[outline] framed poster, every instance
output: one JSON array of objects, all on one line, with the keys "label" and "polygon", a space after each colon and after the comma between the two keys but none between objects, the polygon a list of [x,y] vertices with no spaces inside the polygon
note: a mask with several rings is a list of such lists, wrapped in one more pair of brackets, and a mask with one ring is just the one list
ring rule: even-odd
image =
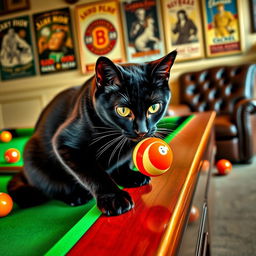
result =
[{"label": "framed poster", "polygon": [[205,31],[206,51],[208,57],[213,57],[218,56],[229,55],[239,53],[242,51],[242,45],[240,25],[239,18],[239,0],[219,0],[221,1],[203,0],[203,11],[205,19],[204,27]]},{"label": "framed poster", "polygon": [[105,56],[109,58],[115,62],[123,62],[125,58],[124,48],[122,35],[120,15],[119,6],[118,1],[107,1],[97,2],[76,6],[76,10],[77,26],[80,54],[81,66],[82,73],[86,73],[94,71],[96,61],[99,56]]},{"label": "framed poster", "polygon": [[0,3],[0,14],[6,14],[8,13],[15,12],[23,10],[29,9],[30,5],[29,4],[29,0],[1,0]]},{"label": "framed poster", "polygon": [[126,52],[128,61],[133,62],[141,62],[154,60],[162,57],[165,53],[164,40],[163,41],[162,29],[160,19],[160,4],[158,0],[145,0],[139,1],[123,0],[121,4],[123,19],[125,37],[126,47]]},{"label": "framed poster", "polygon": [[32,76],[36,74],[35,68],[35,64],[32,46],[31,39],[30,21],[29,16],[22,16],[6,20],[0,21],[0,63],[1,79],[6,80],[18,78],[23,77]]},{"label": "framed poster", "polygon": [[58,72],[75,69],[77,68],[77,64],[75,55],[74,50],[74,46],[71,22],[70,12],[69,8],[63,8],[35,14],[33,15],[35,36],[36,38],[37,50],[39,61],[40,74],[46,74]]},{"label": "framed poster", "polygon": [[252,27],[252,32],[254,32],[255,34],[256,30],[256,0],[250,0],[251,17]]},{"label": "framed poster", "polygon": [[173,49],[177,49],[178,52],[176,61],[183,61],[200,58],[204,57],[204,52],[202,31],[201,22],[199,1],[182,1],[162,0],[162,6],[164,21],[164,28],[166,43],[166,50],[169,52],[173,50]]}]

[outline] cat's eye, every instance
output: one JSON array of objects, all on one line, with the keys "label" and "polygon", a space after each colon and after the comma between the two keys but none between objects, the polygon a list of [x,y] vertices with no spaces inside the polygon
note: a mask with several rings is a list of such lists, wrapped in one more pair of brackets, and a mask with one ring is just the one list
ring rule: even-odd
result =
[{"label": "cat's eye", "polygon": [[152,114],[153,114],[159,111],[160,107],[160,104],[158,103],[151,105],[148,110],[149,113]]},{"label": "cat's eye", "polygon": [[129,108],[125,107],[117,107],[116,110],[117,114],[118,114],[123,117],[126,117],[130,115],[131,114],[131,110]]}]

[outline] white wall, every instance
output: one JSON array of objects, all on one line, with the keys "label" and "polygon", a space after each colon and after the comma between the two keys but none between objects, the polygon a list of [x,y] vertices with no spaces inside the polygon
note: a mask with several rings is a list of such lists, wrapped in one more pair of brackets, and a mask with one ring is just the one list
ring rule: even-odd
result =
[{"label": "white wall", "polygon": [[[0,82],[0,129],[6,127],[16,127],[33,126],[41,110],[54,95],[61,90],[70,86],[82,84],[89,76],[82,75],[79,69],[76,70],[42,76],[38,74],[33,77]],[[242,25],[241,30],[244,41],[244,50],[243,54],[235,55],[227,57],[222,57],[207,59],[196,60],[188,62],[176,63],[173,68],[171,75],[171,85],[173,93],[173,103],[178,103],[178,88],[177,77],[182,73],[189,70],[198,70],[209,66],[231,64],[245,63],[252,62],[256,63],[256,48],[253,50],[253,45],[256,41],[256,34],[251,34],[251,26],[249,5],[248,0],[240,0],[241,4],[240,13],[241,23]],[[34,13],[69,6],[73,15],[74,5],[69,5],[63,0],[30,0],[31,6],[31,10],[16,13],[11,15],[4,15],[0,17],[0,20],[28,14],[31,15]],[[78,49],[75,25],[73,21],[76,50]],[[76,4],[91,2],[87,0],[79,0]]]}]

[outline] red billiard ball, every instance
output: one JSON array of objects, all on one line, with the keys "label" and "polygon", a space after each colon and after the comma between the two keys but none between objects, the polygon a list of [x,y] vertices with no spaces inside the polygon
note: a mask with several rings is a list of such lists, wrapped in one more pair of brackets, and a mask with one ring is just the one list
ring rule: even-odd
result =
[{"label": "red billiard ball", "polygon": [[133,161],[136,167],[139,171],[145,175],[150,176],[158,176],[168,171],[172,163],[173,158],[173,154],[171,149],[169,145],[164,141],[158,138],[146,138],[137,144],[133,152]]},{"label": "red billiard ball", "polygon": [[14,163],[19,161],[20,157],[20,153],[17,149],[13,148],[11,148],[7,150],[4,155],[5,161],[9,163]]},{"label": "red billiard ball", "polygon": [[216,169],[217,168],[219,174],[222,175],[226,175],[231,172],[232,168],[232,166],[231,162],[225,159],[222,159],[218,161],[216,165]]},{"label": "red billiard ball", "polygon": [[2,142],[6,142],[6,143],[11,141],[12,139],[12,134],[8,131],[3,131],[3,133],[2,131],[0,135],[0,139]]},{"label": "red billiard ball", "polygon": [[2,192],[0,192],[0,217],[3,217],[9,214],[11,211],[13,207],[13,201],[11,197],[7,194]]}]

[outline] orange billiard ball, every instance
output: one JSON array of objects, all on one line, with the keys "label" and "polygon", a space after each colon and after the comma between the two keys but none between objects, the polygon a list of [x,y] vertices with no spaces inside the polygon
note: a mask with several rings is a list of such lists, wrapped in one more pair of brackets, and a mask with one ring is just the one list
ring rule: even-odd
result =
[{"label": "orange billiard ball", "polygon": [[150,137],[143,140],[138,143],[135,148],[133,152],[133,161],[136,167],[139,171],[145,175],[150,176],[158,176],[168,171],[172,163],[173,158],[173,154],[171,149],[169,145],[164,141],[158,138],[154,138]]},{"label": "orange billiard ball", "polygon": [[208,172],[210,168],[210,164],[209,160],[203,160],[202,167],[201,168],[202,172]]},{"label": "orange billiard ball", "polygon": [[7,194],[2,192],[0,192],[0,217],[3,217],[9,214],[11,211],[13,207],[13,201],[11,197]]},{"label": "orange billiard ball", "polygon": [[200,216],[199,210],[196,206],[192,205],[189,216],[189,223],[192,223],[197,221],[199,217],[199,214]]},{"label": "orange billiard ball", "polygon": [[11,148],[7,150],[4,155],[5,161],[9,163],[15,163],[19,161],[20,157],[20,153],[17,149],[13,148]]},{"label": "orange billiard ball", "polygon": [[231,172],[232,168],[232,166],[231,162],[225,159],[222,159],[218,161],[216,165],[216,169],[217,168],[219,174],[222,175],[226,175]]},{"label": "orange billiard ball", "polygon": [[12,134],[8,131],[3,131],[3,133],[2,131],[0,135],[0,139],[2,142],[6,142],[6,143],[11,141],[12,139]]}]

